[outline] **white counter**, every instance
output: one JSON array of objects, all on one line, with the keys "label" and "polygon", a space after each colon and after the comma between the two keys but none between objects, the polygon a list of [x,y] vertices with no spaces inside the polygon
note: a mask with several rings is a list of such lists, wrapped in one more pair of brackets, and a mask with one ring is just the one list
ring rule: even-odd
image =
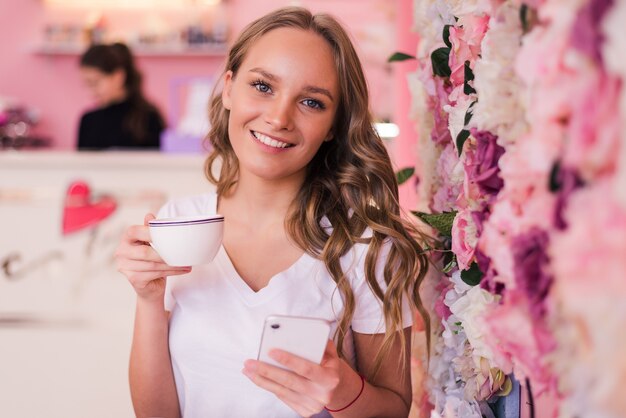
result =
[{"label": "white counter", "polygon": [[[28,152],[1,152],[0,157],[0,417],[121,418],[133,416],[127,381],[127,366],[133,321],[134,293],[124,277],[114,269],[112,254],[126,225],[143,222],[144,213],[156,211],[168,198],[214,190],[203,175],[204,156],[125,152],[79,153]],[[104,196],[112,197],[117,203],[116,211],[96,225],[68,234],[61,232],[67,186],[78,179],[91,187],[91,201],[95,204]]]}]

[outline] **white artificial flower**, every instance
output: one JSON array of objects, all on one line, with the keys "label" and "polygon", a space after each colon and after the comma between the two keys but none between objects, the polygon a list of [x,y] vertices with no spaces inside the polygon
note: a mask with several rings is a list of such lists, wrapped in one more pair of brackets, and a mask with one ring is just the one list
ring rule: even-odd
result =
[{"label": "white artificial flower", "polygon": [[462,324],[464,332],[470,344],[474,351],[473,355],[486,358],[493,365],[494,357],[491,348],[484,342],[485,322],[483,315],[488,313],[490,307],[496,304],[496,296],[478,286],[474,286],[462,297],[457,300],[450,308],[451,312],[458,318]]},{"label": "white artificial flower", "polygon": [[476,15],[487,14],[492,14],[492,4],[491,0],[449,0],[446,2],[450,5],[451,12],[454,16],[459,17],[466,15],[472,14]]},{"label": "white artificial flower", "polygon": [[445,418],[482,418],[480,408],[477,402],[469,402],[461,398],[454,397],[450,396],[451,397],[446,398],[446,402],[442,416]]},{"label": "white artificial flower", "polygon": [[454,288],[456,292],[459,296],[463,295],[473,288],[472,286],[466,283],[462,280],[461,273],[458,269],[451,274],[450,281],[454,284]]},{"label": "white artificial flower", "polygon": [[475,80],[474,84],[479,100],[475,106],[471,123],[479,129],[489,131],[498,136],[501,146],[513,142],[527,131],[522,97],[523,87],[521,81],[515,73],[515,60],[519,51],[522,34],[522,29],[519,17],[519,7],[509,2],[504,2],[490,19],[489,26],[481,45],[481,59],[476,62],[474,69]]},{"label": "white artificial flower", "polygon": [[424,86],[418,78],[417,72],[407,75],[407,80],[412,96],[412,106],[410,116],[416,123],[417,134],[416,161],[415,169],[419,180],[417,193],[422,206],[417,207],[416,210],[428,212],[428,202],[430,202],[437,183],[436,167],[441,151],[431,139],[431,132],[434,126],[434,122],[432,112],[428,107],[428,94]]},{"label": "white artificial flower", "polygon": [[456,139],[458,135],[465,127],[465,117],[468,109],[474,100],[474,97],[463,94],[459,94],[459,97],[454,105],[445,105],[443,109],[449,114],[448,124],[452,139],[456,144]]},{"label": "white artificial flower", "polygon": [[414,8],[413,30],[420,35],[420,40],[418,48],[418,57],[421,59],[429,59],[430,54],[436,47],[444,45],[443,38],[443,29],[445,25],[454,24],[454,16],[451,12],[450,8],[445,0],[414,0]]}]

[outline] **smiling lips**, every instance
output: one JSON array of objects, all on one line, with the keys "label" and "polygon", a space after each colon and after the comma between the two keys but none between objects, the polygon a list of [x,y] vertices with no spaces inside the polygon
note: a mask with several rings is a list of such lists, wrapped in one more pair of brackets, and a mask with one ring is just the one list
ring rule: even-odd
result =
[{"label": "smiling lips", "polygon": [[277,140],[255,131],[251,131],[254,138],[265,145],[275,148],[281,149],[286,148],[293,147],[295,144],[291,144]]}]

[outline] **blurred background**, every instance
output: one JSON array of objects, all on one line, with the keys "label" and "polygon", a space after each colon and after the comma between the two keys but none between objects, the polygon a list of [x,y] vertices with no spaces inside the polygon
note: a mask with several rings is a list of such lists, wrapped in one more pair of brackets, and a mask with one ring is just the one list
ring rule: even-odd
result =
[{"label": "blurred background", "polygon": [[[80,80],[78,58],[90,43],[122,41],[129,45],[136,56],[138,66],[144,75],[144,89],[147,96],[160,108],[167,120],[167,128],[193,132],[201,130],[189,120],[205,114],[204,110],[189,106],[204,106],[201,100],[194,101],[193,91],[201,91],[202,96],[220,73],[229,41],[251,20],[275,8],[287,5],[303,5],[314,11],[325,11],[335,14],[349,29],[356,43],[370,83],[373,111],[378,121],[392,121],[398,112],[394,67],[385,61],[397,48],[403,36],[410,36],[398,20],[411,14],[410,2],[377,0],[319,0],[303,1],[269,0],[260,3],[247,0],[142,0],[130,2],[119,0],[30,0],[19,2],[1,0],[0,5],[1,33],[3,41],[2,56],[0,63],[0,108],[21,107],[27,111],[23,118],[37,126],[32,135],[45,139],[49,147],[56,150],[71,150],[75,149],[78,119],[91,103],[89,93]],[[169,144],[171,149],[181,150],[189,148],[190,144]]]}]

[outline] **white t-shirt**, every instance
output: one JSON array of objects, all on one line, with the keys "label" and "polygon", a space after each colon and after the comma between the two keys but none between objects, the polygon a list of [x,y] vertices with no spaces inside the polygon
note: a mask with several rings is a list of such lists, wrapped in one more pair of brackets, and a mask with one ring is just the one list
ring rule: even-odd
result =
[{"label": "white t-shirt", "polygon": [[[305,254],[286,270],[272,277],[267,286],[255,292],[239,276],[222,246],[211,264],[194,267],[190,274],[168,277],[164,305],[170,312],[169,339],[170,353],[181,411],[185,418],[256,417],[298,417],[296,413],[271,393],[256,386],[241,372],[245,359],[257,359],[264,319],[272,314],[322,318],[331,322],[332,336],[344,311],[340,293],[322,261]],[[382,304],[371,291],[364,277],[364,260],[368,245],[358,244],[341,259],[342,269],[349,275],[355,298],[355,310],[351,326],[353,331],[368,334],[383,333],[385,329]],[[169,201],[159,212],[159,217],[210,214],[216,214],[217,194],[212,193]],[[354,349],[351,334],[346,337],[345,351],[350,362],[354,365]],[[377,275],[383,291],[386,287],[381,275],[387,253],[382,253],[377,268]],[[410,326],[412,321],[409,304],[405,299],[403,309],[404,327]],[[324,412],[317,416],[330,416]]]}]

